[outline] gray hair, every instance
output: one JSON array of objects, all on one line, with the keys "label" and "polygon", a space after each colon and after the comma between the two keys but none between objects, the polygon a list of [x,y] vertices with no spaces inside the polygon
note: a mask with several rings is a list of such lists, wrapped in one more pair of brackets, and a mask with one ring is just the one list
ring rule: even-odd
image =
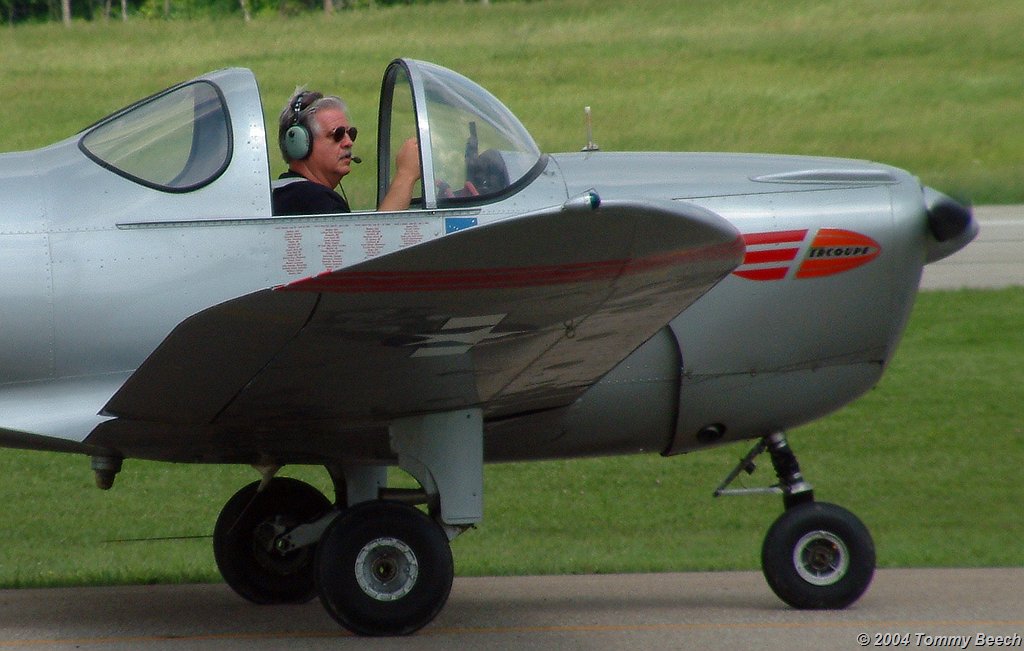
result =
[{"label": "gray hair", "polygon": [[[291,162],[285,147],[285,136],[288,129],[296,125],[301,125],[307,128],[314,139],[320,135],[320,127],[317,121],[312,119],[313,113],[322,108],[339,110],[347,115],[348,111],[347,104],[339,97],[331,95],[326,96],[316,91],[311,91],[298,86],[279,116],[279,125],[278,144],[283,157],[286,162]],[[295,110],[298,105],[299,111]]]}]

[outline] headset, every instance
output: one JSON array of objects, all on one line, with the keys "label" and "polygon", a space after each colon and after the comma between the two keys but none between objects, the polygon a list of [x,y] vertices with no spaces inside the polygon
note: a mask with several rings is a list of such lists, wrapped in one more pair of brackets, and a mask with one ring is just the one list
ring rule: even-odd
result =
[{"label": "headset", "polygon": [[306,91],[298,94],[292,107],[293,115],[293,124],[285,131],[284,142],[285,150],[291,160],[305,160],[312,152],[313,138],[309,129],[304,123],[302,112],[310,107],[303,105],[303,100],[309,95],[313,96],[310,106],[322,96],[318,93]]}]

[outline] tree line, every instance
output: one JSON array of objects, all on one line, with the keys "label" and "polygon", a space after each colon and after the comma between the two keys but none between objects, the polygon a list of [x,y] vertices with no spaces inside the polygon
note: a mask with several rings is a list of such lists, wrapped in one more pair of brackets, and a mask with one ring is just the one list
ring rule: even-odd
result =
[{"label": "tree line", "polygon": [[[269,13],[291,15],[314,11],[329,13],[365,7],[420,4],[434,0],[0,0],[4,20],[10,25],[31,22],[61,21],[69,26],[76,20],[129,20],[133,18],[196,18],[237,15],[247,22],[255,15]],[[491,0],[475,0],[482,4],[489,4]]]}]

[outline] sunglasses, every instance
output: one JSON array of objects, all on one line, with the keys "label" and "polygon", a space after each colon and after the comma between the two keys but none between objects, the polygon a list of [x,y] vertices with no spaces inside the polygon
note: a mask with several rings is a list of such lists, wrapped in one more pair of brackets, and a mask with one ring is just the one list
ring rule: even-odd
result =
[{"label": "sunglasses", "polygon": [[335,141],[333,142],[340,143],[343,139],[347,135],[353,143],[356,139],[359,130],[355,127],[348,127],[340,126],[326,133],[326,137],[327,137]]}]

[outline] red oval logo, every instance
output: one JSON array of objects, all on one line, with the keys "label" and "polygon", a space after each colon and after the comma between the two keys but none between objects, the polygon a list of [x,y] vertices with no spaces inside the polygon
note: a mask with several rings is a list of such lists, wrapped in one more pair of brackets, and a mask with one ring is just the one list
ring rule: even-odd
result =
[{"label": "red oval logo", "polygon": [[[737,276],[756,281],[774,281],[795,277],[799,279],[823,277],[842,273],[864,265],[875,259],[881,252],[881,246],[872,238],[856,232],[835,228],[823,228],[816,233],[813,240],[800,257],[808,230],[794,230],[747,234],[743,236],[746,250],[743,262],[733,273]],[[799,263],[794,275],[789,273]]]},{"label": "red oval logo", "polygon": [[810,278],[827,276],[845,272],[867,264],[876,258],[881,252],[881,247],[876,241],[862,234],[842,229],[826,228],[820,230],[811,244],[796,275],[797,278]]}]

